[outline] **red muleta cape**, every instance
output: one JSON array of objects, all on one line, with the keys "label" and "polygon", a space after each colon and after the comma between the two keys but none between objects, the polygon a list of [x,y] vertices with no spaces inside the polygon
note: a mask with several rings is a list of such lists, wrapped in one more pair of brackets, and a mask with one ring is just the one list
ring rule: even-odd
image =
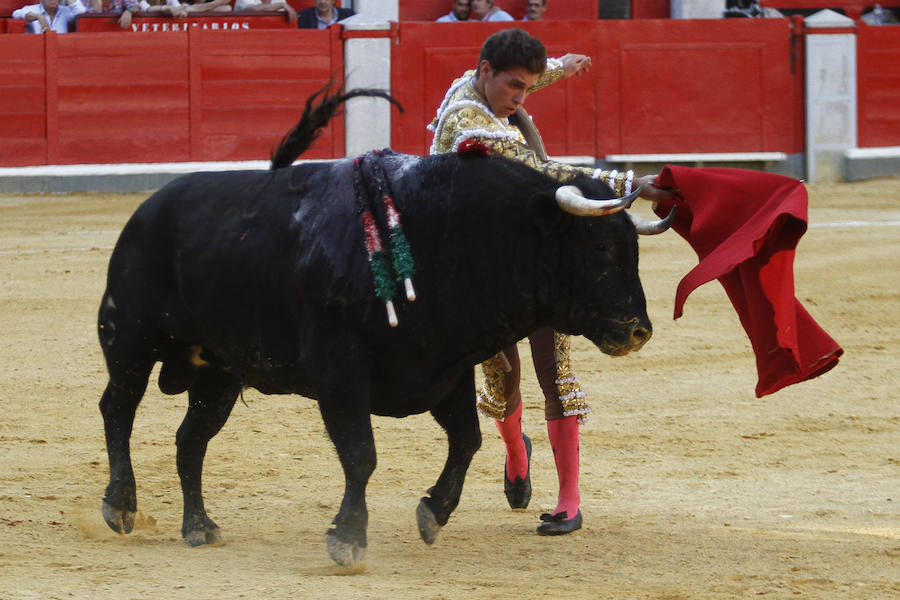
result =
[{"label": "red muleta cape", "polygon": [[739,169],[666,166],[659,177],[660,186],[679,189],[681,199],[660,202],[655,212],[664,217],[676,202],[678,210],[673,228],[692,246],[700,262],[680,282],[676,292],[674,318],[680,318],[687,295],[702,284],[718,278],[732,303],[749,338],[756,357],[758,382],[755,390],[757,397],[773,393],[786,386],[818,376],[836,366],[843,350],[813,319],[794,295],[793,262],[796,245],[806,230],[808,198],[803,182],[785,176]]}]

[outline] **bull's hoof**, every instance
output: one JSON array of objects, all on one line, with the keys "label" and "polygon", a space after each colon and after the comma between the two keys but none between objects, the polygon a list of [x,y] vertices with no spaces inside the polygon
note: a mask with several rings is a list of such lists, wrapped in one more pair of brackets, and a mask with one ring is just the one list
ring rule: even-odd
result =
[{"label": "bull's hoof", "polygon": [[124,510],[113,507],[110,503],[104,500],[102,504],[102,512],[104,519],[110,528],[114,531],[121,534],[127,534],[131,532],[134,526],[136,513],[133,511]]},{"label": "bull's hoof", "polygon": [[190,547],[196,547],[205,545],[216,546],[225,544],[224,539],[218,526],[213,528],[202,530],[196,530],[190,531],[183,535],[184,540]]},{"label": "bull's hoof", "polygon": [[365,557],[366,547],[356,542],[345,542],[339,539],[335,529],[327,531],[326,538],[326,545],[329,555],[338,565],[360,571],[365,569]]},{"label": "bull's hoof", "polygon": [[433,512],[427,505],[424,498],[418,503],[416,514],[418,527],[420,535],[424,542],[430,545],[434,543],[441,528]]}]

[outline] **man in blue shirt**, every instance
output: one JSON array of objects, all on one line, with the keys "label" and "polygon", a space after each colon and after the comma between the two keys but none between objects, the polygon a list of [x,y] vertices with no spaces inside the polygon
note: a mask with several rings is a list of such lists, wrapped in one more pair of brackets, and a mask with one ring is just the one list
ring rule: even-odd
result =
[{"label": "man in blue shirt", "polygon": [[514,19],[509,13],[494,5],[494,0],[471,0],[471,10],[470,19],[477,20],[485,22],[490,21],[513,21]]},{"label": "man in blue shirt", "polygon": [[470,0],[454,0],[452,11],[436,20],[438,22],[462,22],[467,21],[471,10]]}]

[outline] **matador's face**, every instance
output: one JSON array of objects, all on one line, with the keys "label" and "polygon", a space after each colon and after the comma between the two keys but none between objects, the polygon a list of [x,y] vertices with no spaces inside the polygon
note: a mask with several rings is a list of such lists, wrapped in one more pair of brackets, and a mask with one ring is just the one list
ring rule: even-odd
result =
[{"label": "matador's face", "polygon": [[540,76],[521,67],[516,67],[503,71],[495,70],[487,60],[482,60],[479,66],[479,76],[475,88],[484,95],[492,112],[499,118],[504,118],[513,114],[519,106],[523,105],[527,96],[537,83]]}]

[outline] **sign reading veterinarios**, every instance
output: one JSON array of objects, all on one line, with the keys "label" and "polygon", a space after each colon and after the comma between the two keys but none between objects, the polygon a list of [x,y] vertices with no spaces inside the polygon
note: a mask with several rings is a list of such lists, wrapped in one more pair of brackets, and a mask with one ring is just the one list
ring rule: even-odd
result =
[{"label": "sign reading veterinarios", "polygon": [[118,23],[118,14],[88,14],[79,16],[77,24],[77,32],[108,32],[119,31],[142,32],[176,32],[197,29],[216,31],[230,31],[258,29],[275,29],[296,28],[296,24],[290,23],[286,18],[269,14],[251,15],[245,13],[214,15],[216,16],[192,16],[181,18],[137,15],[133,17],[130,27],[123,30]]}]

